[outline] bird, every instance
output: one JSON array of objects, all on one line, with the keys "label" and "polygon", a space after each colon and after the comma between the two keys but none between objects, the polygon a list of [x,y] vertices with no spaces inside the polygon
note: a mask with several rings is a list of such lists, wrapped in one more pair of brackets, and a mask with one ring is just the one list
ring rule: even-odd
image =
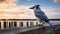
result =
[{"label": "bird", "polygon": [[34,10],[34,14],[39,20],[39,21],[43,22],[48,23],[53,30],[57,29],[56,28],[55,26],[50,23],[48,18],[42,10],[41,11],[40,5],[34,5],[34,6],[29,8],[29,9],[33,9]]}]

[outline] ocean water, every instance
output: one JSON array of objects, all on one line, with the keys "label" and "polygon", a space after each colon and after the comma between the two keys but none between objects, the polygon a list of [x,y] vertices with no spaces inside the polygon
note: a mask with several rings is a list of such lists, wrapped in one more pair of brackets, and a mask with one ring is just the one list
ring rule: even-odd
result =
[{"label": "ocean water", "polygon": [[[60,21],[51,21],[49,22],[53,25],[57,25],[60,24]],[[49,26],[48,22],[47,24],[44,24],[44,26]]]},{"label": "ocean water", "polygon": [[60,21],[50,21],[51,24],[55,25],[60,24]]}]

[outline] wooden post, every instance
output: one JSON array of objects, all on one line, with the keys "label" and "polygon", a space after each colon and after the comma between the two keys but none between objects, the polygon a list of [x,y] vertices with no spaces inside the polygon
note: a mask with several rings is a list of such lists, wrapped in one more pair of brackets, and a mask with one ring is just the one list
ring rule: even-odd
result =
[{"label": "wooden post", "polygon": [[28,26],[30,26],[30,22],[29,21]]},{"label": "wooden post", "polygon": [[35,20],[33,24],[34,24],[35,27],[36,25],[36,21]]},{"label": "wooden post", "polygon": [[19,25],[19,21],[17,21],[17,27],[21,27]]},{"label": "wooden post", "polygon": [[9,20],[8,22],[8,29],[9,27]]},{"label": "wooden post", "polygon": [[23,27],[27,27],[27,24],[24,20],[23,25]]},{"label": "wooden post", "polygon": [[4,29],[4,24],[2,20],[1,23],[1,29]]}]

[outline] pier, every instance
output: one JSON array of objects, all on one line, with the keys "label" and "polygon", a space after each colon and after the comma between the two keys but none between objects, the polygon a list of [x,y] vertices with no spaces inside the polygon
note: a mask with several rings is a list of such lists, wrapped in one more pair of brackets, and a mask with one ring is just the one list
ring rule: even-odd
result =
[{"label": "pier", "polygon": [[[2,23],[8,23],[9,24],[10,23],[11,25],[7,25],[7,24],[5,24],[5,27],[4,24],[3,24],[3,26],[0,26],[2,28],[0,29],[0,34],[60,34],[60,24],[56,24],[55,26],[57,27],[56,29],[58,30],[54,31],[50,27],[50,26],[42,26],[42,25],[38,25],[40,23],[36,19],[2,19],[2,20],[0,20],[1,21],[0,23],[2,24]],[[18,25],[19,23],[23,23],[22,25]],[[11,23],[16,23],[16,24],[11,24]],[[27,20],[29,20],[27,21]],[[27,23],[28,22],[28,23]],[[24,24],[25,23],[25,24]],[[31,24],[32,23],[32,24]]]}]

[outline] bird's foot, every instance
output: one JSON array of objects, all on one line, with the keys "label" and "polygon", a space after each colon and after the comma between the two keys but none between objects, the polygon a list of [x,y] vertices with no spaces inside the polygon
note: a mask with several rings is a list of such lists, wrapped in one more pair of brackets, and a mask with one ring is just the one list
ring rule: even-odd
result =
[{"label": "bird's foot", "polygon": [[54,31],[57,30],[55,26],[53,26],[53,29]]}]

